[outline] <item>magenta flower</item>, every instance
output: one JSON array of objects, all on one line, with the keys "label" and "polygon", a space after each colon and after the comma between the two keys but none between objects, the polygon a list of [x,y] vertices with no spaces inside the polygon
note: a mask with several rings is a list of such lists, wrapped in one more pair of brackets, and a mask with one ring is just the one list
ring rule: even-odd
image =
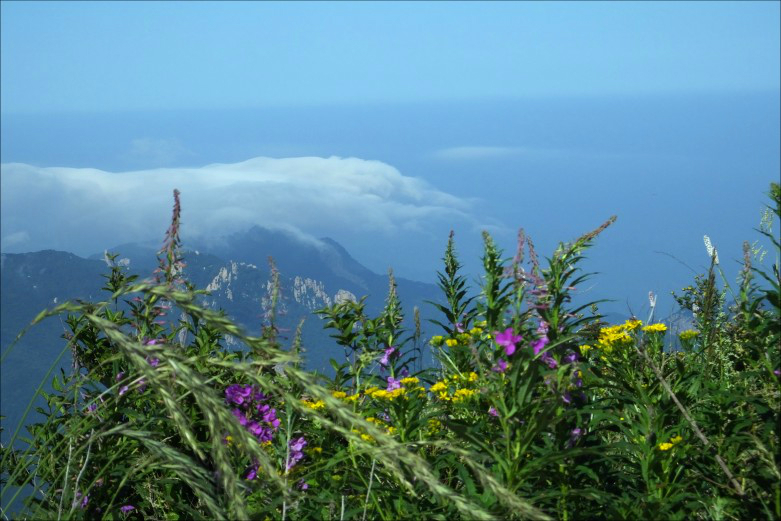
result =
[{"label": "magenta flower", "polygon": [[535,355],[539,354],[539,352],[550,342],[546,335],[542,337],[531,342],[531,346]]},{"label": "magenta flower", "polygon": [[499,358],[496,363],[496,364],[493,368],[492,366],[492,371],[500,373],[504,373],[506,370],[508,365],[506,361],[504,359],[500,358]]},{"label": "magenta flower", "polygon": [[498,417],[498,413],[495,407],[491,406],[488,411],[488,414],[492,415],[490,416]]},{"label": "magenta flower", "polygon": [[521,335],[513,335],[513,328],[508,328],[503,332],[494,331],[495,340],[498,345],[504,347],[506,355],[509,357],[516,351],[516,344],[522,340]]}]

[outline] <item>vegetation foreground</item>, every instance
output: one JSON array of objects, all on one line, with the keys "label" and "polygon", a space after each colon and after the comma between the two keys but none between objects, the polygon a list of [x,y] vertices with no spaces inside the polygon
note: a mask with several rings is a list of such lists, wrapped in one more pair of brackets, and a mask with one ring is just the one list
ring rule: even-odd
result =
[{"label": "vegetation foreground", "polygon": [[[155,277],[139,283],[115,263],[106,277],[107,301],[67,303],[41,313],[31,325],[66,311],[67,343],[38,391],[47,401],[42,420],[21,433],[23,421],[2,451],[2,501],[4,517],[59,519],[514,519],[781,519],[781,462],[779,436],[781,294],[778,257],[781,245],[768,224],[781,215],[781,187],[772,183],[770,192],[774,217],[758,230],[772,242],[772,274],[752,266],[767,251],[744,243],[744,266],[734,288],[725,280],[714,248],[710,247],[711,266],[675,299],[694,314],[697,328],[680,333],[676,350],[665,324],[633,319],[614,326],[601,322],[596,303],[574,307],[569,296],[588,277],[577,268],[586,249],[614,219],[558,249],[541,264],[530,239],[520,232],[516,257],[508,261],[485,233],[482,286],[474,299],[460,270],[451,233],[438,283],[444,293],[439,336],[422,340],[420,330],[402,330],[403,313],[392,276],[385,309],[378,317],[366,317],[363,302],[345,301],[319,312],[346,356],[333,364],[334,378],[303,371],[300,365],[300,337],[283,350],[272,307],[261,337],[249,337],[222,314],[202,307],[200,291],[183,279],[179,239],[179,192]],[[51,395],[42,390],[67,352],[73,355],[74,370],[53,375]],[[439,367],[422,368],[420,357],[423,348],[434,350]],[[243,350],[227,350],[223,345],[227,334],[244,344]],[[271,283],[270,298],[275,303],[279,295],[278,278]]]}]

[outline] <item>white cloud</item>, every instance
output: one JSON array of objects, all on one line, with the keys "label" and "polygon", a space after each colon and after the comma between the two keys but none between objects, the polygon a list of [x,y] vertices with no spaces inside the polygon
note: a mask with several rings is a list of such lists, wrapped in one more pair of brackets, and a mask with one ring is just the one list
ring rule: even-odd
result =
[{"label": "white cloud", "polygon": [[447,160],[462,160],[483,159],[500,158],[510,156],[515,156],[529,152],[528,148],[520,147],[482,146],[463,146],[442,149],[438,150],[433,153],[435,158]]},{"label": "white cloud", "polygon": [[273,158],[260,157],[234,164],[213,164],[195,168],[164,168],[114,173],[88,168],[40,167],[17,163],[1,164],[3,245],[21,245],[20,229],[24,228],[34,240],[24,246],[28,249],[52,248],[93,253],[124,242],[161,239],[171,216],[172,190],[177,187],[182,193],[182,230],[184,236],[217,236],[243,229],[255,224],[273,228],[303,230],[316,236],[342,237],[346,234],[397,236],[409,233],[429,233],[460,224],[473,224],[470,202],[436,189],[421,179],[405,176],[389,164],[355,158],[321,157]]}]

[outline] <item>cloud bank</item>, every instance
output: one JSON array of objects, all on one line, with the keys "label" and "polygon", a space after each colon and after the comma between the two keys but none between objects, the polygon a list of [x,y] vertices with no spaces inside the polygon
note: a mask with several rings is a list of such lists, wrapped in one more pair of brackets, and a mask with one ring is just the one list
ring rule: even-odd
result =
[{"label": "cloud bank", "polygon": [[402,175],[397,169],[385,163],[355,158],[319,157],[274,158],[259,157],[239,163],[213,164],[196,168],[172,168],[119,172],[110,172],[87,168],[41,167],[18,163],[0,165],[1,203],[0,249],[9,252],[31,251],[46,248],[66,250],[81,254],[94,253],[125,242],[154,240],[161,241],[170,219],[173,188],[182,191],[182,229],[184,237],[213,237],[244,229],[252,225],[305,231],[316,236],[344,237],[345,233],[381,238],[425,234],[458,224],[474,225],[469,202],[437,189],[420,179]]}]

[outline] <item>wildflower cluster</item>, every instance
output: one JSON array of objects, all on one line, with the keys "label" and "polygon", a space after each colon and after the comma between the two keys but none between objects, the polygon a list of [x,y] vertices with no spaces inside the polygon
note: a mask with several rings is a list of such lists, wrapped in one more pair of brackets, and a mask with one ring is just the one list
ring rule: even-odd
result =
[{"label": "wildflower cluster", "polygon": [[234,406],[231,411],[238,421],[244,427],[262,443],[270,443],[280,424],[280,420],[276,416],[276,410],[267,403],[268,397],[258,390],[255,386],[247,385],[232,384],[225,389],[225,400],[229,405]]}]

